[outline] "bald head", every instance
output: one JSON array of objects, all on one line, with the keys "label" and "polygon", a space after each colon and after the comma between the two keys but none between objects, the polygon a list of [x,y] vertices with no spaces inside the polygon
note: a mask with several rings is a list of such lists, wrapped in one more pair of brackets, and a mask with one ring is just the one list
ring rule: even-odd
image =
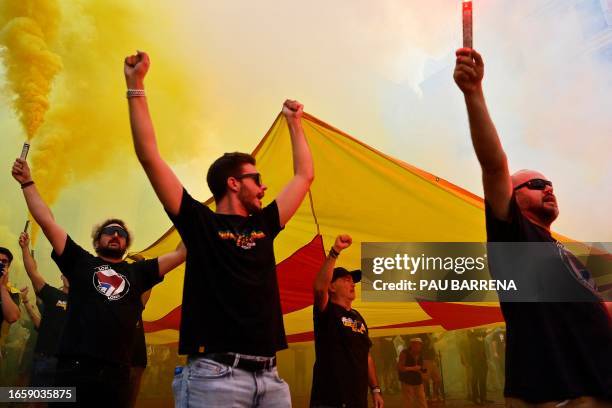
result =
[{"label": "bald head", "polygon": [[[551,223],[557,218],[559,212],[552,186],[545,186],[543,190],[533,189],[526,186],[514,191],[518,206],[523,213],[532,221],[549,228]],[[511,176],[512,185],[513,189],[525,183],[530,180],[537,179],[549,180],[541,173],[533,170],[528,170],[524,169],[518,171]]]},{"label": "bald head", "polygon": [[532,170],[524,169],[516,172],[511,176],[512,183],[512,187],[514,188],[519,185],[524,183],[529,180],[534,179],[541,179],[548,180],[542,173]]}]

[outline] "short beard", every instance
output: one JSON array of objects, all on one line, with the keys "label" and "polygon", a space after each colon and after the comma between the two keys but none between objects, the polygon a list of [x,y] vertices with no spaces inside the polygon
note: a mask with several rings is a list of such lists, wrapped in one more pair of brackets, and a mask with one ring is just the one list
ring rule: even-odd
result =
[{"label": "short beard", "polygon": [[539,219],[541,220],[545,223],[550,225],[553,222],[557,219],[559,213],[557,209],[548,209],[541,207],[535,212]]},{"label": "short beard", "polygon": [[246,194],[244,194],[242,188],[238,193],[238,198],[241,203],[246,210],[247,210],[248,214],[253,214],[262,211],[262,208],[255,205],[250,201],[247,200]]},{"label": "short beard", "polygon": [[96,248],[96,253],[100,256],[107,258],[114,259],[119,259],[119,260],[123,259],[124,255],[125,255],[126,249],[116,249],[105,247],[107,248]]}]

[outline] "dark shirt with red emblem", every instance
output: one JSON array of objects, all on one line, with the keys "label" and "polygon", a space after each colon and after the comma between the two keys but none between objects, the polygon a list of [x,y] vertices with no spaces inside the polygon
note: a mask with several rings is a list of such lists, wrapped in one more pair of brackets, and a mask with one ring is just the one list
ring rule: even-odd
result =
[{"label": "dark shirt with red emblem", "polygon": [[70,289],[68,297],[68,313],[64,330],[60,344],[58,356],[71,358],[86,357],[113,364],[129,366],[131,363],[132,349],[137,321],[141,318],[143,307],[140,295],[164,279],[159,276],[159,267],[157,259],[129,263],[124,261],[117,263],[110,263],[89,253],[75,243],[71,238],[67,237],[65,248],[61,256],[53,252],[52,257],[57,264],[63,275],[67,277],[70,283]]}]

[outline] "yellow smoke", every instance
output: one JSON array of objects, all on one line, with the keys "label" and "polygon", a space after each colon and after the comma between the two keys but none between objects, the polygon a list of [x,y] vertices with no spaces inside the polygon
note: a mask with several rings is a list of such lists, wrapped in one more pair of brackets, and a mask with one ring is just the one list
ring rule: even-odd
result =
[{"label": "yellow smoke", "polygon": [[[138,1],[84,1],[61,0],[35,2],[51,9],[56,5],[55,16],[61,16],[61,20],[50,18],[44,21],[55,27],[43,25],[39,18],[40,33],[54,32],[54,47],[64,67],[55,79],[49,100],[50,108],[31,148],[30,165],[39,191],[49,205],[55,203],[65,186],[103,174],[115,176],[118,186],[130,171],[140,171],[133,150],[129,125],[123,73],[123,58],[141,48],[148,51],[152,59],[152,66],[147,81],[147,92],[158,135],[160,149],[168,161],[176,161],[192,157],[203,143],[199,126],[201,100],[192,88],[196,73],[185,72],[187,65],[178,62],[186,59],[177,52],[179,41],[170,34],[175,23],[169,18],[161,22],[159,16],[164,14],[152,6],[146,9]],[[33,224],[32,239],[36,239],[37,227]],[[90,197],[83,197],[85,206]]]},{"label": "yellow smoke", "polygon": [[21,0],[4,0],[0,7],[0,43],[3,47],[1,55],[6,68],[6,73],[8,85],[15,96],[13,100],[13,106],[29,139],[34,137],[42,124],[46,113],[49,108],[48,96],[54,79],[62,67],[61,58],[49,49],[48,43],[53,39],[58,25],[60,16],[57,2],[49,0],[45,1]]}]

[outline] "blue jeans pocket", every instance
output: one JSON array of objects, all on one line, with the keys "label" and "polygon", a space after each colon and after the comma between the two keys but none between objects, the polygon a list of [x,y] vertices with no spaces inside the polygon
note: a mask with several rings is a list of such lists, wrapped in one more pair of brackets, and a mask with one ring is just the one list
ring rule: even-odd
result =
[{"label": "blue jeans pocket", "polygon": [[190,363],[189,380],[206,379],[219,379],[231,375],[232,367],[219,363],[215,361],[203,358],[196,359]]}]

